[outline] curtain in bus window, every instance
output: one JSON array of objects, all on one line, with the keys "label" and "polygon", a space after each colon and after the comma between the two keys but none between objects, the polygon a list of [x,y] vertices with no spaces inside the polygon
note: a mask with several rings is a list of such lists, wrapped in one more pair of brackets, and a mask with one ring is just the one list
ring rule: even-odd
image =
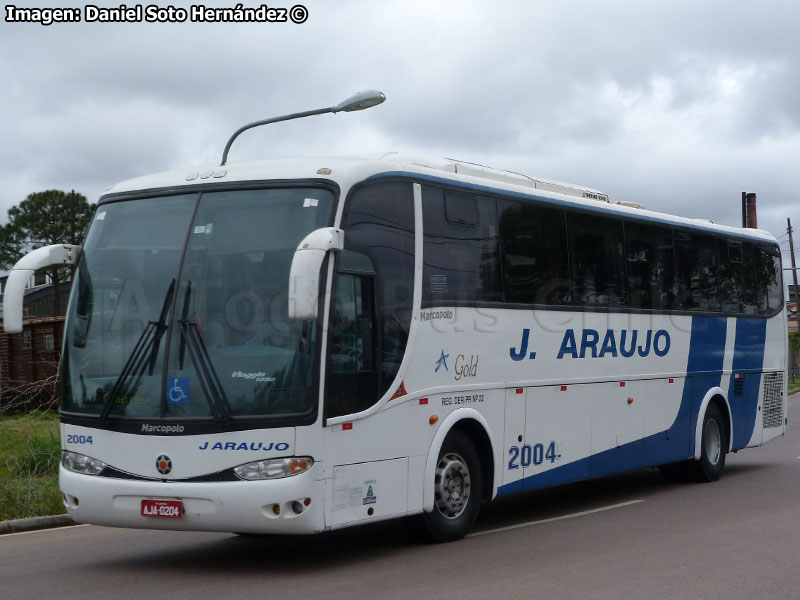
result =
[{"label": "curtain in bus window", "polygon": [[717,275],[717,261],[715,240],[713,236],[676,231],[675,236],[676,258],[676,278],[678,286],[678,309],[694,311],[720,311],[719,289]]},{"label": "curtain in bus window", "polygon": [[568,213],[568,227],[570,243],[571,270],[573,285],[573,304],[589,306],[628,306],[628,298],[625,271],[625,261],[623,235],[623,224],[621,220],[605,218],[592,214]]},{"label": "curtain in bus window", "polygon": [[423,288],[422,293],[423,305],[435,305],[499,301],[503,299],[499,265],[499,250],[496,199],[446,190],[426,185],[423,189],[424,251]]},{"label": "curtain in bus window", "polygon": [[506,302],[555,305],[568,304],[570,300],[570,282],[567,255],[566,218],[564,211],[557,209],[513,201],[502,200],[498,203],[502,260],[503,284]]},{"label": "curtain in bus window", "polygon": [[673,236],[671,229],[627,221],[625,225],[626,258],[631,308],[636,308],[660,310],[674,308],[675,301],[674,286],[674,259]]}]

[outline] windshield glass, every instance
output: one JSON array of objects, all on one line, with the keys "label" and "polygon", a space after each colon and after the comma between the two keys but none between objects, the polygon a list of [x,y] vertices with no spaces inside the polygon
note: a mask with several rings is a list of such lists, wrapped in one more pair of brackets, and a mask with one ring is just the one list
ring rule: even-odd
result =
[{"label": "windshield glass", "polygon": [[100,205],[86,241],[70,305],[64,357],[62,411],[111,416],[192,418],[271,417],[309,413],[315,404],[313,382],[316,327],[313,322],[290,321],[287,314],[289,271],[295,248],[310,231],[328,225],[334,202],[332,192],[319,188],[270,188],[139,199]]}]

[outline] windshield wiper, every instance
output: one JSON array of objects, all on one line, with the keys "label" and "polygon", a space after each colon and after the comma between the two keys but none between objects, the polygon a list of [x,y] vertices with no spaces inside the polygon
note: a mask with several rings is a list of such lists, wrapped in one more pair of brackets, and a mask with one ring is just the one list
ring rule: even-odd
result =
[{"label": "windshield wiper", "polygon": [[224,426],[228,425],[230,418],[230,408],[222,385],[211,360],[206,346],[200,334],[197,323],[188,319],[188,309],[191,292],[191,281],[188,280],[182,312],[182,317],[179,322],[181,337],[181,341],[179,349],[179,368],[183,369],[185,351],[188,347],[190,358],[196,370],[200,384],[208,403],[212,415],[217,422]]},{"label": "windshield wiper", "polygon": [[[189,322],[188,314],[191,292],[191,280],[188,280],[185,294],[180,323]],[[184,366],[186,345],[186,339],[184,335],[181,335],[179,350],[179,370],[183,370]]]},{"label": "windshield wiper", "polygon": [[117,378],[100,415],[102,421],[107,419],[122,388],[129,376],[134,373],[140,378],[148,362],[150,368],[148,373],[152,375],[158,351],[160,341],[166,328],[166,318],[174,291],[176,282],[173,277],[164,299],[158,321],[149,321],[139,337],[121,372]]}]

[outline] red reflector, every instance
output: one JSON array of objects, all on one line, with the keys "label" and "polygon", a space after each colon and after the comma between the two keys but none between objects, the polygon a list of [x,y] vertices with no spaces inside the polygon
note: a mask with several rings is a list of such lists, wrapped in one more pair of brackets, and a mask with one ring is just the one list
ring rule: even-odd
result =
[{"label": "red reflector", "polygon": [[342,426],[342,430],[346,431],[347,430],[352,430],[353,426],[353,424],[351,423],[343,423]]},{"label": "red reflector", "polygon": [[737,379],[739,379],[743,378],[743,373],[737,373],[736,376]]},{"label": "red reflector", "polygon": [[522,394],[524,390],[522,389],[524,388],[516,388],[516,394]]},{"label": "red reflector", "polygon": [[560,390],[562,391],[566,391],[568,386],[564,385],[562,385],[561,387],[560,385]]},{"label": "red reflector", "polygon": [[670,384],[674,383],[674,379],[672,378],[670,378],[669,381]]},{"label": "red reflector", "polygon": [[619,383],[619,387],[625,387],[626,383],[627,382],[622,381],[620,382]]},{"label": "red reflector", "polygon": [[401,383],[394,394],[390,400],[392,400],[396,399],[405,395],[407,395],[407,392],[404,385],[404,381],[401,381]]},{"label": "red reflector", "polygon": [[425,398],[420,398],[419,401],[419,405],[427,405],[428,403],[428,399],[427,397]]}]

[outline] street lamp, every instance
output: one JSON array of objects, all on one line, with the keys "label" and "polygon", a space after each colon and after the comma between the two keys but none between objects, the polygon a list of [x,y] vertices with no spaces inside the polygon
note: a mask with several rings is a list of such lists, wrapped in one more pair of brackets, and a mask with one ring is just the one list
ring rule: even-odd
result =
[{"label": "street lamp", "polygon": [[249,129],[259,126],[278,122],[291,120],[326,113],[349,112],[367,109],[384,102],[386,98],[382,92],[375,90],[367,90],[369,91],[359,92],[334,106],[330,107],[285,115],[266,119],[254,122],[241,127],[231,136],[226,145],[221,160],[220,166],[226,165],[228,153],[233,142],[241,133]]}]

